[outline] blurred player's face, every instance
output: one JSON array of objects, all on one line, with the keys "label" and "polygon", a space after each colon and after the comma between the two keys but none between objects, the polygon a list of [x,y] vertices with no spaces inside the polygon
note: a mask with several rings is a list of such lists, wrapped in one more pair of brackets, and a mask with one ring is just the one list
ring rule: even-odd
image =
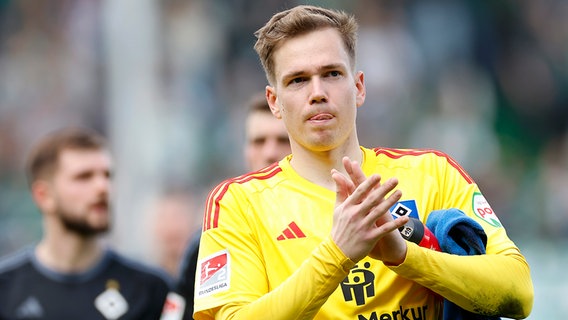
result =
[{"label": "blurred player's face", "polygon": [[307,33],[287,40],[278,47],[273,56],[275,67],[276,82],[273,87],[268,87],[268,99],[272,110],[275,115],[283,119],[290,134],[292,145],[315,151],[328,151],[339,147],[349,142],[357,142],[355,127],[356,115],[356,108],[363,104],[365,96],[365,90],[362,72],[354,74],[347,51],[338,32],[330,27],[322,30]]},{"label": "blurred player's face", "polygon": [[193,218],[196,208],[193,207],[192,198],[179,195],[168,195],[159,199],[154,208],[153,217],[150,226],[153,234],[152,245],[157,255],[158,263],[167,271],[173,275],[177,276],[179,264],[182,258],[189,239],[193,232],[196,225],[196,219]]},{"label": "blurred player's face", "polygon": [[107,231],[110,224],[110,205],[109,200],[110,186],[111,159],[107,152],[100,150],[64,150],[59,157],[58,165],[51,183],[50,194],[51,212],[62,224],[67,230],[85,236],[90,236]]},{"label": "blurred player's face", "polygon": [[287,130],[282,120],[276,118],[270,112],[254,111],[247,116],[246,129],[245,159],[249,169],[255,171],[263,168],[283,158],[291,152]]}]

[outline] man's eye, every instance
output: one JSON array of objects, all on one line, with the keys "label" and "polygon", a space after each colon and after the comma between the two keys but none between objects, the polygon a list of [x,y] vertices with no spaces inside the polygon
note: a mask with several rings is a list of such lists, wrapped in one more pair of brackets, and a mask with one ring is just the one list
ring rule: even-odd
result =
[{"label": "man's eye", "polygon": [[265,144],[266,139],[264,138],[257,138],[252,140],[252,144],[256,146],[261,146]]},{"label": "man's eye", "polygon": [[90,171],[84,171],[86,172],[82,172],[76,176],[76,179],[79,180],[83,181],[88,180],[93,177],[94,173]]},{"label": "man's eye", "polygon": [[281,136],[283,137],[278,137],[277,139],[280,144],[289,144],[289,137],[287,136]]},{"label": "man's eye", "polygon": [[329,74],[329,76],[334,77],[340,76],[342,74],[338,71],[330,71]]},{"label": "man's eye", "polygon": [[300,77],[296,78],[291,79],[289,83],[292,84],[296,84],[300,83],[304,81],[304,78]]}]

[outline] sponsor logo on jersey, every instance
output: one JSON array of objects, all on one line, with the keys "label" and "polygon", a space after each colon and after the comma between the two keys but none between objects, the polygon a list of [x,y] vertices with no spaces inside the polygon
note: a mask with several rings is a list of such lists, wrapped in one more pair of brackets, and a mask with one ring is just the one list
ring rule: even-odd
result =
[{"label": "sponsor logo on jersey", "polygon": [[422,306],[406,308],[401,306],[397,309],[390,312],[382,313],[378,314],[378,313],[374,311],[367,316],[360,314],[358,316],[358,320],[423,320],[428,319],[426,312],[428,307],[426,304]]},{"label": "sponsor logo on jersey", "polygon": [[230,269],[230,255],[228,250],[222,250],[198,262],[198,271],[199,276],[198,283],[195,294],[197,298],[208,296],[212,294],[228,290],[229,289]]},{"label": "sponsor logo on jersey", "polygon": [[395,219],[402,216],[407,216],[419,219],[418,209],[417,208],[416,201],[414,200],[404,200],[398,202],[392,206],[389,210]]},{"label": "sponsor logo on jersey", "polygon": [[36,318],[38,319],[44,317],[44,312],[42,307],[37,298],[33,296],[30,296],[20,304],[16,311],[16,317],[19,319],[32,319]]},{"label": "sponsor logo on jersey", "polygon": [[353,301],[359,306],[365,304],[367,298],[372,297],[375,295],[374,281],[375,277],[374,273],[368,270],[371,266],[370,262],[365,262],[360,269],[358,264],[352,268],[349,275],[341,282],[341,287],[344,298],[346,302]]},{"label": "sponsor logo on jersey", "polygon": [[95,306],[100,313],[108,320],[114,320],[119,318],[127,312],[129,307],[128,303],[124,297],[120,294],[119,289],[120,286],[116,280],[111,279],[107,281],[106,286],[107,289],[98,296],[95,300]]},{"label": "sponsor logo on jersey", "polygon": [[[357,306],[361,306],[365,304],[369,298],[374,297],[376,293],[374,285],[375,281],[375,274],[370,270],[371,263],[367,261],[361,265],[357,264],[351,270],[349,275],[340,284],[343,295],[346,302],[355,302]],[[385,312],[379,313],[374,311],[369,314],[358,314],[358,320],[421,320],[428,319],[426,312],[428,308],[427,304],[422,306],[406,308],[402,306],[390,312]]]},{"label": "sponsor logo on jersey", "polygon": [[501,227],[502,225],[496,214],[495,214],[493,210],[490,206],[488,202],[480,192],[474,192],[472,200],[472,205],[475,215],[494,227]]},{"label": "sponsor logo on jersey", "polygon": [[292,239],[305,238],[306,236],[302,231],[297,225],[295,222],[291,222],[287,227],[287,228],[283,230],[281,234],[277,237],[277,240],[280,241],[288,239]]}]

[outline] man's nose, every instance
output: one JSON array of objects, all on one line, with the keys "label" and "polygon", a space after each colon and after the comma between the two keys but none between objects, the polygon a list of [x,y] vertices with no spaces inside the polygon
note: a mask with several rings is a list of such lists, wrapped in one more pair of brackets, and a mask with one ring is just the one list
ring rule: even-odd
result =
[{"label": "man's nose", "polygon": [[327,101],[327,97],[324,84],[321,78],[319,77],[313,77],[311,81],[310,82],[311,86],[311,90],[310,103],[311,104],[322,102],[326,102]]},{"label": "man's nose", "polygon": [[108,193],[110,189],[111,185],[111,181],[109,176],[105,174],[101,174],[96,176],[95,181],[96,189],[102,192]]}]

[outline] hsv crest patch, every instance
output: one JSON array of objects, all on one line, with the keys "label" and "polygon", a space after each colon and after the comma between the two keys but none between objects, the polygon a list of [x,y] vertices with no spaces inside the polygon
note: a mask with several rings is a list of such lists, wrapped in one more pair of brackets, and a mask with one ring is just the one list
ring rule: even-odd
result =
[{"label": "hsv crest patch", "polygon": [[475,192],[473,196],[472,203],[473,210],[476,216],[482,219],[489,224],[495,227],[501,227],[502,225],[499,220],[497,216],[492,209],[487,201],[481,193]]},{"label": "hsv crest patch", "polygon": [[392,206],[389,210],[395,219],[402,216],[407,216],[419,219],[418,211],[417,207],[416,202],[415,200],[404,200],[398,202]]},{"label": "hsv crest patch", "polygon": [[196,288],[195,295],[198,299],[216,293],[228,290],[230,282],[230,255],[228,250],[222,250],[199,261],[198,266],[199,274],[198,272],[199,277]]}]

